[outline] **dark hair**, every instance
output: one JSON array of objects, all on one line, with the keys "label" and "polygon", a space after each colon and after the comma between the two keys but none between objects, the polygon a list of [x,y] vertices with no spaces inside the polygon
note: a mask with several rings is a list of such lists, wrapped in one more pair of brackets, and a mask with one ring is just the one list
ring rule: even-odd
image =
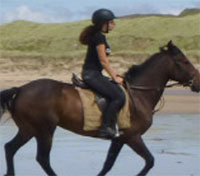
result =
[{"label": "dark hair", "polygon": [[79,42],[80,40],[81,44],[86,45],[88,45],[92,36],[96,33],[100,31],[101,31],[103,23],[97,23],[99,24],[91,25],[90,25],[85,28],[84,28],[79,37]]}]

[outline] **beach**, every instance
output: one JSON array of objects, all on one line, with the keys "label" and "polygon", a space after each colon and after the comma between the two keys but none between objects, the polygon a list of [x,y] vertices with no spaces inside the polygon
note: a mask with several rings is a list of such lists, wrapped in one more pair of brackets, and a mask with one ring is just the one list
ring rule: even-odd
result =
[{"label": "beach", "polygon": [[[155,109],[161,109],[155,114],[152,127],[147,131],[143,137],[145,142],[155,159],[155,167],[149,172],[149,176],[200,176],[200,132],[200,94],[192,92],[189,88],[183,87],[174,87],[165,90],[163,96]],[[90,138],[77,135],[58,127],[55,132],[51,156],[51,163],[57,174],[61,176],[88,176],[97,175],[103,165],[110,143],[110,141]],[[0,59],[0,86],[1,90],[16,86],[20,86],[36,79],[45,78],[50,78],[65,82],[71,82],[71,78],[72,72],[80,74],[80,62],[78,66],[67,69],[63,66],[58,66],[54,68],[51,64],[45,64],[39,69],[39,65],[33,65],[26,63],[18,62],[9,59],[7,63]],[[15,158],[16,176],[44,176],[45,174],[35,159],[37,147],[35,139],[33,139],[20,149]],[[136,175],[144,165],[144,161],[135,153],[129,148],[126,145],[122,150],[113,168],[107,175],[110,176],[129,176]],[[4,150],[4,145],[14,137],[17,132],[17,128],[7,113],[0,121],[0,175],[6,174],[6,166]]]}]

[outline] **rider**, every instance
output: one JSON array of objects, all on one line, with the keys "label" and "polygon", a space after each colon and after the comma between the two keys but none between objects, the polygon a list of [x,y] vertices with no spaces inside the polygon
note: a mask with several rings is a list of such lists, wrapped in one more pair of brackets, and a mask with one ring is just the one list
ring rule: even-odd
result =
[{"label": "rider", "polygon": [[[114,18],[116,18],[112,11],[105,9],[99,9],[93,13],[92,18],[92,23],[94,24],[88,26],[84,29],[80,35],[80,42],[83,44],[88,46],[87,53],[83,67],[82,73],[82,77],[84,81],[90,88],[94,90],[108,99],[108,104],[102,116],[102,124],[99,129],[99,136],[104,137],[112,138],[116,136],[117,132],[116,127],[117,115],[120,110],[123,106],[125,102],[125,96],[122,90],[118,84],[123,84],[123,78],[117,75],[117,74],[112,67],[107,57],[110,53],[110,48],[106,40],[105,34],[112,30],[115,26]],[[106,78],[102,73],[103,68],[108,73],[113,80],[112,83],[107,76]]]}]

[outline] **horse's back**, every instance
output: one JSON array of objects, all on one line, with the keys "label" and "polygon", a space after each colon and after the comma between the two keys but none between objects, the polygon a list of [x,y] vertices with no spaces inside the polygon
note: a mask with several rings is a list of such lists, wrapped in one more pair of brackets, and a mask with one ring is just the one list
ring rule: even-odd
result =
[{"label": "horse's back", "polygon": [[[35,108],[36,107],[40,106],[44,108],[46,104],[47,106],[51,105],[50,103],[57,99],[60,95],[62,91],[63,87],[71,87],[70,84],[65,84],[61,82],[55,80],[47,79],[38,79],[40,80],[35,80],[20,87],[19,95],[18,96],[17,101],[20,101],[20,104],[23,104],[23,106],[27,106]],[[27,102],[26,103],[26,104],[23,103]]]},{"label": "horse's back", "polygon": [[64,87],[71,87],[72,85],[68,83],[66,83],[59,81],[51,79],[36,79],[38,80],[34,80],[22,86],[20,89],[23,89],[23,91],[27,91],[27,90],[31,89],[31,91],[35,90],[39,91],[48,90],[59,90],[59,88]]}]

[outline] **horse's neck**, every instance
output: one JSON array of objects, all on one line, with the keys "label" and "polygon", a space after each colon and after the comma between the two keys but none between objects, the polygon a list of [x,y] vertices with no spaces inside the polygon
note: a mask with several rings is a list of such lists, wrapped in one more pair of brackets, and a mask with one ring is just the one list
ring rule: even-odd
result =
[{"label": "horse's neck", "polygon": [[[150,68],[148,68],[140,75],[134,80],[132,84],[135,85],[137,85],[145,87],[147,89],[151,89],[153,90],[133,90],[133,95],[138,96],[136,97],[142,101],[140,102],[145,102],[144,105],[148,106],[148,109],[150,109],[153,111],[156,105],[160,99],[163,93],[165,87],[169,79],[168,76],[168,71],[166,67],[167,66],[162,66],[158,69]],[[154,91],[153,89],[154,87],[155,89]],[[157,87],[157,91],[156,89]]]}]

